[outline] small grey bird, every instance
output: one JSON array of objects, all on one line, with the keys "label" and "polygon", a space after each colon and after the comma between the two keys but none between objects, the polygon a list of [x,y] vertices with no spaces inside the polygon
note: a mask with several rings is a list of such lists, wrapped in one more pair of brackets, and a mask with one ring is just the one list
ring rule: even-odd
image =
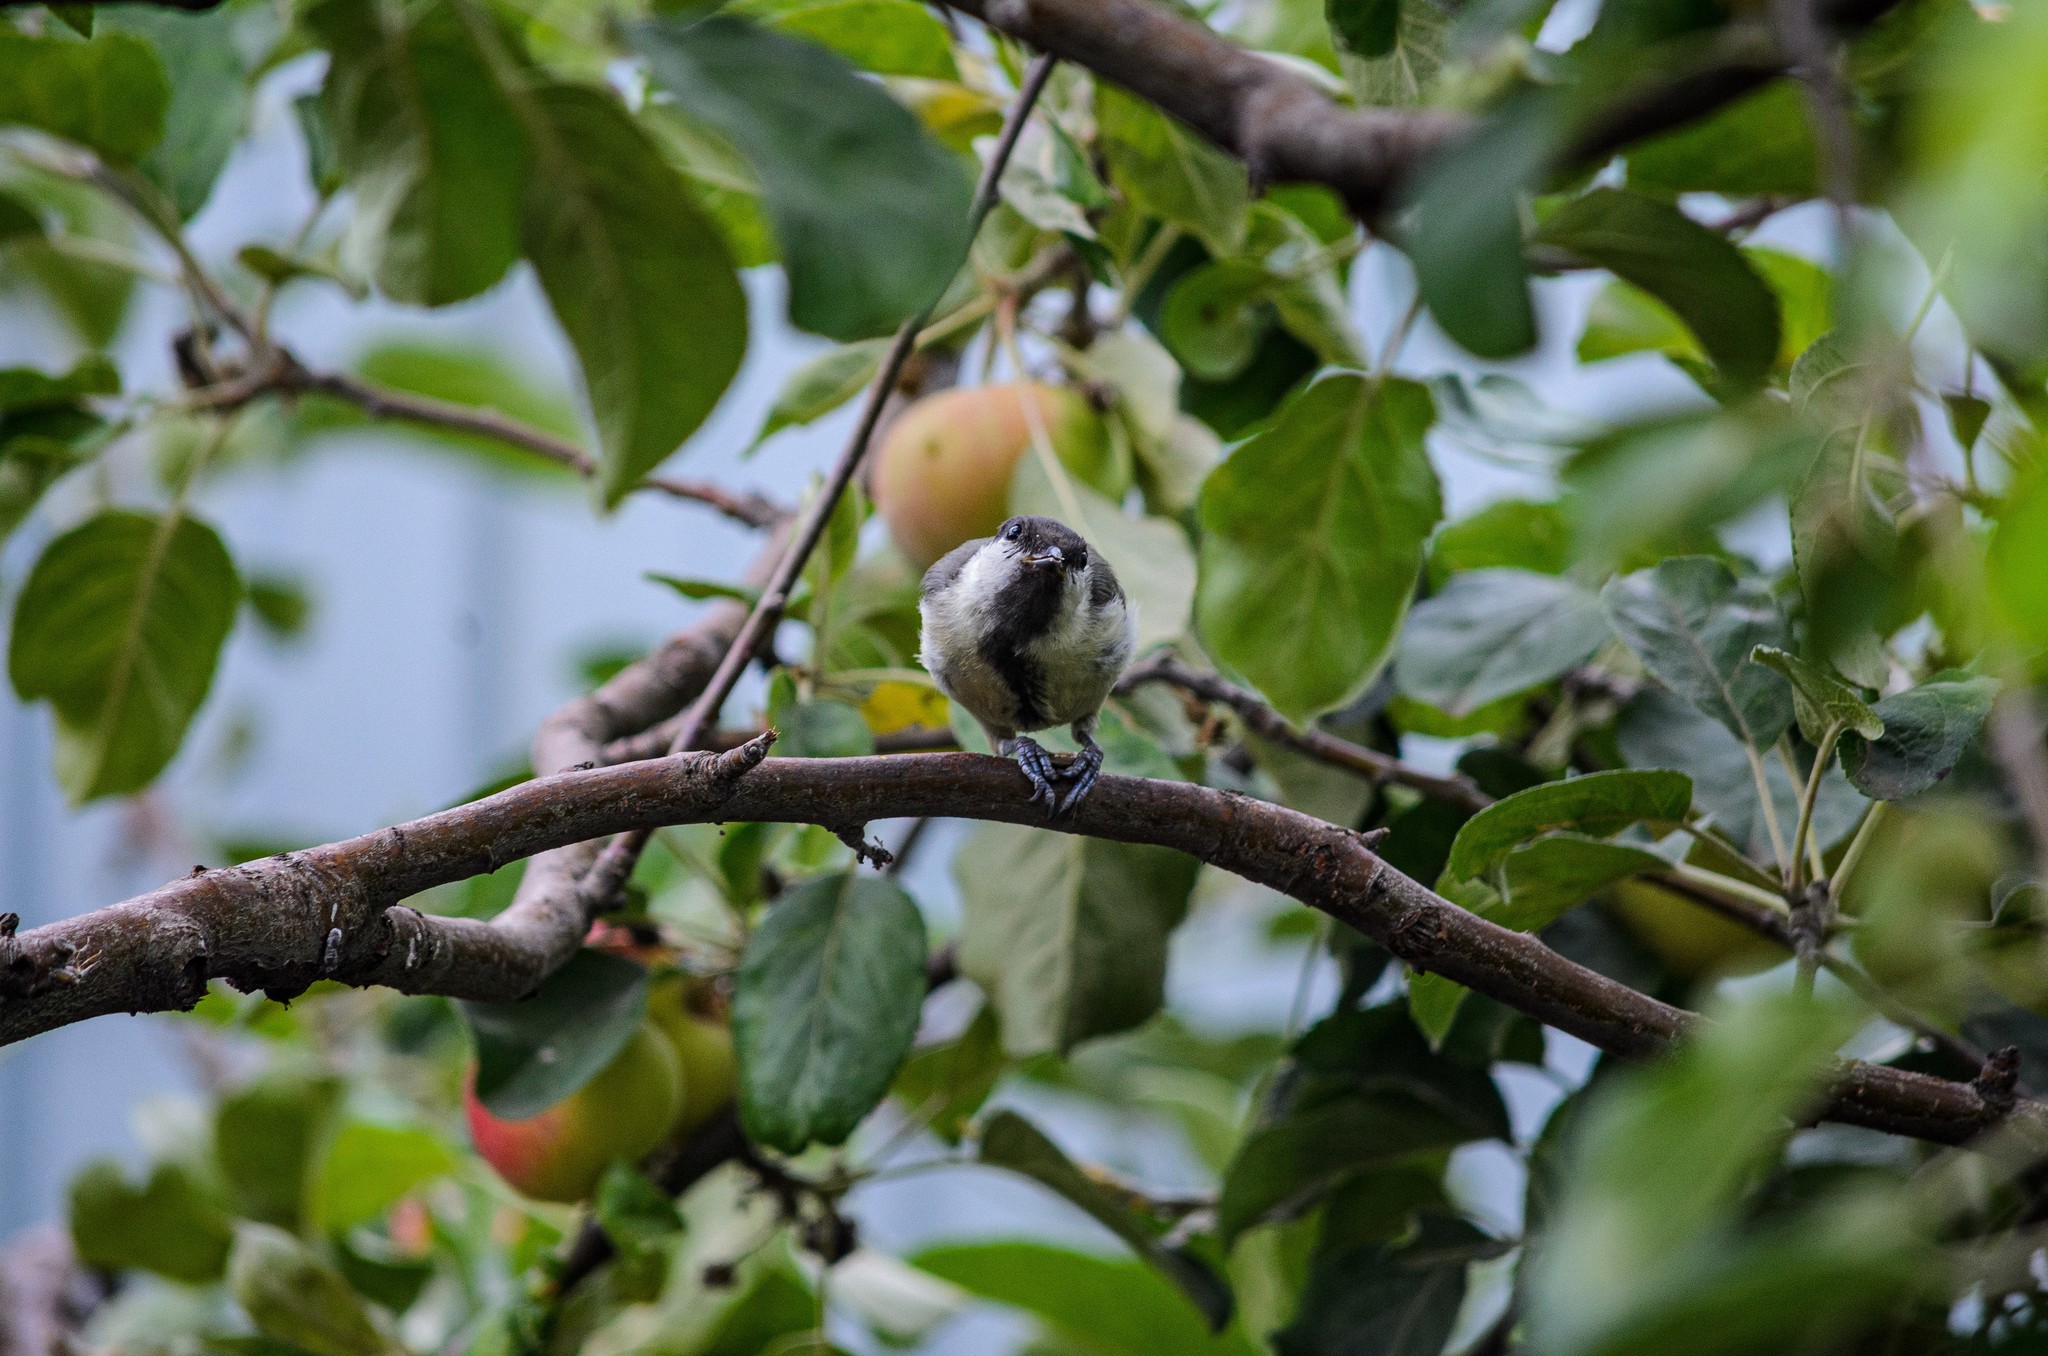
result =
[{"label": "small grey bird", "polygon": [[[1103,758],[1093,736],[1101,706],[1130,658],[1135,640],[1131,611],[1109,563],[1064,523],[1041,516],[1016,516],[1004,522],[994,537],[967,541],[934,564],[924,577],[921,593],[922,661],[942,692],[957,701],[981,723],[993,748],[1015,758],[1052,816],[1070,810],[1093,789]],[[1070,767],[1058,769],[1045,750],[1025,733],[1067,724],[1083,751]],[[1063,799],[1057,795],[1053,782],[1072,781]]]}]

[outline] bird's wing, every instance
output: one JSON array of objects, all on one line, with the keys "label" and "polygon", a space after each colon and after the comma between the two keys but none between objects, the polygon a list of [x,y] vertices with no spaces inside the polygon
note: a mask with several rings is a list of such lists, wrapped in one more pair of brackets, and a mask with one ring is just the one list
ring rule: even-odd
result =
[{"label": "bird's wing", "polygon": [[981,538],[968,541],[953,549],[931,566],[925,574],[921,586],[921,596],[928,597],[950,585],[960,574],[974,554],[992,538]]},{"label": "bird's wing", "polygon": [[1098,611],[1123,598],[1121,587],[1108,561],[1100,552],[1092,552],[1091,589],[1090,605]]}]

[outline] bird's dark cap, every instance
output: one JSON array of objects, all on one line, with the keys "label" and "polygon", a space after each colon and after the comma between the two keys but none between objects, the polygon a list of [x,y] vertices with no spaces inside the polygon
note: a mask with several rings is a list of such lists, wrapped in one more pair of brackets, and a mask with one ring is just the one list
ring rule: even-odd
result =
[{"label": "bird's dark cap", "polygon": [[1052,566],[1071,571],[1081,570],[1087,563],[1089,549],[1084,539],[1064,524],[1052,518],[1032,515],[1019,515],[1006,520],[998,530],[995,541],[1019,555],[1027,565]]}]

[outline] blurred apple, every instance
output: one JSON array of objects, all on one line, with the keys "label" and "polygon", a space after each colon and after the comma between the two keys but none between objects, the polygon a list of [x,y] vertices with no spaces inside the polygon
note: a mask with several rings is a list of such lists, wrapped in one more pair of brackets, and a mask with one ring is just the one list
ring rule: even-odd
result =
[{"label": "blurred apple", "polygon": [[669,1041],[681,1067],[684,1096],[673,1128],[677,1135],[688,1135],[730,1104],[737,1091],[737,1067],[730,1028],[712,985],[677,973],[657,982],[649,992],[648,1016]]},{"label": "blurred apple", "polygon": [[587,1198],[611,1162],[636,1162],[663,1141],[683,1104],[683,1081],[675,1049],[653,1022],[644,1022],[612,1061],[581,1089],[531,1118],[503,1120],[486,1109],[474,1093],[475,1068],[471,1069],[465,1087],[465,1104],[474,1147],[507,1183],[528,1196],[547,1201],[576,1202]]},{"label": "blurred apple", "polygon": [[1081,394],[1065,388],[1030,382],[944,391],[917,401],[893,423],[877,456],[870,490],[900,549],[921,570],[964,541],[992,534],[1007,516],[1012,473],[1030,445],[1031,424],[1026,402],[1035,410],[1057,455],[1073,474],[1115,499],[1128,489],[1129,467],[1120,468],[1104,420]]}]

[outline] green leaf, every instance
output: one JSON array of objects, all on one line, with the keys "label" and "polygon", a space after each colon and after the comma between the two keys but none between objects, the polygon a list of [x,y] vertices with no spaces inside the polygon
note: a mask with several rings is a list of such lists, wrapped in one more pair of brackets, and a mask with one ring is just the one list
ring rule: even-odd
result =
[{"label": "green leaf", "polygon": [[385,1125],[368,1121],[353,1121],[341,1127],[328,1146],[313,1181],[309,1217],[314,1227],[335,1234],[380,1218],[396,1202],[424,1184],[452,1172],[458,1160],[439,1136],[419,1127]]},{"label": "green leaf", "polygon": [[790,283],[789,315],[797,326],[844,342],[887,333],[941,293],[967,253],[970,189],[959,162],[928,135],[913,116],[827,49],[734,19],[714,17],[692,25],[659,19],[628,26],[628,41],[649,61],[651,76],[688,112],[712,124],[740,150],[760,180]]},{"label": "green leaf", "polygon": [[814,41],[834,50],[860,68],[877,74],[951,81],[960,79],[946,27],[930,10],[909,0],[739,0],[725,7],[725,13],[756,20],[780,32]]},{"label": "green leaf", "polygon": [[1962,449],[1967,452],[1973,447],[1992,411],[1989,401],[1971,395],[1951,393],[1942,397],[1953,435]]},{"label": "green leaf", "polygon": [[1167,849],[1059,834],[1018,826],[981,824],[953,860],[962,895],[961,969],[983,987],[1000,1021],[1004,1050],[1013,1056],[1067,1050],[1087,1038],[1130,1029],[1154,1014],[1162,1003],[1169,936],[1184,916],[1198,866],[1194,859]]},{"label": "green leaf", "polygon": [[747,343],[747,302],[720,237],[681,179],[608,91],[554,84],[535,91],[531,100],[546,131],[537,133],[535,168],[527,189],[522,226],[523,246],[578,357],[603,452],[601,490],[606,506],[614,505],[700,426],[736,373]]},{"label": "green leaf", "polygon": [[1256,262],[1235,258],[1214,260],[1183,273],[1167,293],[1160,316],[1160,337],[1186,370],[1204,381],[1227,381],[1237,376],[1249,365],[1272,321],[1271,312],[1261,304],[1272,288],[1272,276]]},{"label": "green leaf", "polygon": [[914,1052],[905,1062],[891,1089],[907,1116],[919,1122],[948,1145],[957,1146],[964,1137],[969,1121],[976,1115],[1009,1066],[1001,1048],[1000,1033],[993,1007],[985,1003],[959,1038]]},{"label": "green leaf", "polygon": [[74,407],[60,407],[0,416],[0,541],[4,541],[33,510],[47,490],[71,470],[85,461],[107,427],[100,419]]},{"label": "green leaf", "polygon": [[41,211],[30,203],[10,193],[0,192],[0,249],[16,240],[40,240],[46,238],[47,228]]},{"label": "green leaf", "polygon": [[1460,144],[1433,158],[1416,183],[1412,211],[1400,242],[1415,267],[1419,291],[1439,325],[1457,342],[1479,357],[1506,358],[1529,350],[1537,337],[1521,234],[1520,196],[1524,183],[1546,155],[1554,134],[1546,107],[1527,97],[1509,101]]},{"label": "green leaf", "polygon": [[237,1230],[228,1270],[229,1291],[260,1333],[316,1356],[386,1356],[394,1348],[375,1327],[363,1302],[344,1277],[289,1234],[264,1224],[243,1224]]},{"label": "green leaf", "polygon": [[641,1027],[649,978],[640,964],[587,947],[547,978],[533,996],[517,1004],[460,1003],[475,1040],[477,1055],[476,1096],[493,1115],[510,1121],[530,1118],[575,1092],[605,1068]]},{"label": "green leaf", "polygon": [[1774,646],[1760,645],[1751,650],[1751,661],[1765,665],[1782,674],[1791,684],[1795,717],[1804,738],[1818,748],[1831,730],[1847,730],[1874,741],[1884,733],[1884,723],[1858,693],[1822,667]]},{"label": "green leaf", "polygon": [[1692,801],[1692,780],[1680,772],[1626,770],[1594,773],[1531,787],[1495,802],[1468,819],[1459,830],[1443,872],[1442,881],[1487,880],[1516,846],[1545,834],[1566,829],[1594,835],[1609,834],[1638,822],[1665,825],[1682,821]]},{"label": "green leaf", "polygon": [[241,1215],[294,1230],[304,1219],[313,1165],[327,1140],[343,1090],[338,1080],[326,1076],[287,1071],[268,1074],[223,1097],[216,1109],[213,1128],[214,1154],[221,1176]]},{"label": "green leaf", "polygon": [[1626,153],[1628,186],[1665,198],[1685,192],[1712,192],[1726,195],[1779,194],[1805,198],[1815,193],[1816,153],[1804,92],[1797,80],[1783,77],[1691,124],[1631,146]]},{"label": "green leaf", "polygon": [[1881,738],[1845,734],[1841,746],[1841,763],[1851,783],[1876,800],[1901,800],[1925,791],[1947,777],[1989,717],[1998,687],[1996,680],[1950,671],[1877,702],[1872,715],[1881,723]]},{"label": "green leaf", "polygon": [[303,634],[312,612],[312,603],[303,580],[293,575],[268,574],[250,577],[244,599],[258,623],[274,638],[281,641],[295,638]]},{"label": "green leaf", "polygon": [[51,542],[37,561],[16,605],[9,648],[9,677],[22,700],[49,699],[58,720],[58,775],[74,803],[141,790],[170,762],[205,695],[239,604],[242,586],[228,553],[212,529],[189,518],[162,519],[110,508]]},{"label": "green leaf", "polygon": [[101,355],[89,355],[61,376],[51,376],[33,368],[0,368],[0,415],[47,409],[70,405],[87,396],[119,394],[120,386],[118,371]]},{"label": "green leaf", "polygon": [[674,1199],[629,1163],[615,1162],[600,1181],[594,1201],[595,1216],[609,1239],[622,1250],[642,1249],[661,1244],[681,1231],[685,1225]]},{"label": "green leaf", "polygon": [[1434,1050],[1441,1047],[1469,990],[1439,974],[1431,972],[1415,972],[1410,975],[1407,982],[1408,1004],[1413,1022]]},{"label": "green leaf", "polygon": [[1233,1240],[1254,1225],[1299,1214],[1345,1177],[1364,1169],[1389,1163],[1423,1152],[1445,1150],[1479,1137],[1468,1118],[1403,1092],[1384,1091],[1340,1097],[1256,1130],[1247,1138],[1226,1174],[1218,1204],[1218,1224],[1226,1240]]},{"label": "green leaf", "polygon": [[740,1069],[740,1106],[748,1135],[760,1142],[793,1154],[814,1141],[839,1145],[885,1095],[915,1036],[925,993],[926,934],[922,918],[910,897],[887,879],[843,873],[809,881],[778,899],[742,954],[734,995],[732,1025]]},{"label": "green leaf", "polygon": [[1657,678],[1754,749],[1768,749],[1794,720],[1790,687],[1779,674],[1749,659],[1758,644],[1783,649],[1789,642],[1788,626],[1767,584],[1753,578],[1738,580],[1725,564],[1708,556],[1670,558],[1653,568],[1611,581],[1602,594],[1615,628]]},{"label": "green leaf", "polygon": [[1467,1264],[1502,1253],[1506,1246],[1462,1220],[1425,1213],[1415,1237],[1345,1250],[1319,1260],[1290,1325],[1273,1337],[1276,1356],[1347,1356],[1368,1352],[1376,1356],[1438,1356],[1452,1332],[1465,1297]]},{"label": "green leaf", "polygon": [[1570,527],[1563,508],[1555,502],[1499,501],[1469,517],[1442,526],[1431,540],[1426,575],[1431,589],[1440,590],[1457,572],[1496,568],[1509,568],[1551,575],[1562,574],[1571,561]]},{"label": "green leaf", "polygon": [[1398,690],[1455,716],[1466,716],[1493,701],[1546,684],[1589,659],[1611,633],[1598,596],[1563,578],[1513,569],[1489,569],[1456,574],[1440,592],[1416,605],[1407,620],[1393,671]]},{"label": "green leaf", "polygon": [[1376,58],[1388,56],[1395,48],[1402,7],[1400,0],[1326,0],[1326,15],[1332,31],[1344,48],[1362,57]]},{"label": "green leaf", "polygon": [[667,586],[683,597],[694,600],[728,599],[752,605],[759,596],[758,591],[717,581],[686,579],[650,571],[643,577]]},{"label": "green leaf", "polygon": [[358,1229],[347,1238],[335,1241],[334,1262],[352,1287],[365,1298],[397,1314],[403,1315],[418,1299],[437,1271],[432,1254],[422,1257],[402,1253],[381,1235]]},{"label": "green leaf", "polygon": [[145,174],[164,191],[181,220],[190,220],[205,204],[230,153],[247,128],[251,103],[249,70],[236,39],[240,13],[226,5],[201,14],[135,5],[107,8],[102,20],[108,29],[148,39],[160,56],[170,86],[162,139],[140,164]]},{"label": "green leaf", "polygon": [[800,703],[776,715],[775,722],[784,746],[777,750],[785,756],[802,757],[848,757],[872,754],[875,750],[874,736],[858,708],[846,702],[830,700],[817,700]]},{"label": "green leaf", "polygon": [[1138,208],[1192,232],[1216,255],[1231,255],[1244,243],[1249,192],[1247,174],[1241,162],[1208,144],[1193,131],[1140,100],[1105,82],[1097,85],[1095,106],[1100,150],[1109,164],[1112,179]]},{"label": "green leaf", "polygon": [[1195,616],[1205,644],[1217,658],[1249,679],[1283,712],[1298,719],[1335,705],[1370,680],[1387,658],[1421,566],[1423,545],[1441,512],[1437,481],[1423,444],[1435,410],[1426,389],[1412,382],[1339,373],[1319,380],[1283,405],[1271,423],[1236,447],[1204,484],[1200,505],[1203,529]]},{"label": "green leaf", "polygon": [[1605,268],[1660,299],[1682,318],[1723,373],[1737,383],[1759,382],[1771,370],[1779,350],[1780,320],[1776,296],[1735,245],[1665,203],[1613,189],[1597,189],[1557,209],[1536,233],[1537,242],[1560,248],[1589,263]]},{"label": "green leaf", "polygon": [[1158,1222],[1142,1216],[1087,1175],[1032,1123],[1011,1110],[1000,1110],[993,1114],[982,1132],[978,1160],[1034,1179],[1089,1214],[1177,1287],[1205,1318],[1210,1332],[1220,1332],[1229,1322],[1233,1304],[1231,1292],[1207,1265],[1184,1250],[1169,1247],[1159,1240],[1165,1229]]},{"label": "green leaf", "polygon": [[162,61],[148,42],[130,33],[108,32],[87,41],[54,35],[37,38],[10,29],[0,31],[0,126],[18,123],[82,144],[113,161],[132,164],[162,140],[171,93]]},{"label": "green leaf", "polygon": [[156,1164],[140,1188],[129,1183],[117,1161],[96,1158],[81,1169],[68,1188],[71,1239],[81,1265],[113,1271],[137,1268],[191,1284],[204,1284],[223,1275],[233,1237],[231,1220],[214,1190],[185,1165],[171,1160]]},{"label": "green leaf", "polygon": [[786,378],[773,403],[763,427],[754,440],[755,448],[783,429],[808,424],[835,410],[869,386],[891,341],[874,339],[832,348],[801,365]]},{"label": "green leaf", "polygon": [[438,0],[405,10],[365,0],[315,0],[298,17],[331,55],[321,105],[342,175],[358,196],[350,241],[387,297],[433,307],[472,297],[498,282],[520,254],[520,204],[527,182],[529,149],[524,122],[507,97],[481,41],[516,51],[509,35],[483,29],[492,22],[481,10]]},{"label": "green leaf", "polygon": [[[498,411],[576,444],[583,440],[580,422],[567,392],[520,369],[489,349],[393,340],[375,343],[351,364],[356,374],[371,382],[457,404]],[[495,471],[567,484],[571,477],[566,468],[493,438],[458,433],[431,426],[382,421],[376,424],[382,437],[401,435],[439,447],[458,449],[485,462]],[[295,426],[300,437],[365,426],[369,418],[355,406],[333,401],[307,400]]]},{"label": "green leaf", "polygon": [[926,1250],[911,1259],[917,1267],[984,1298],[1028,1312],[1042,1321],[1061,1342],[1059,1349],[1118,1356],[1249,1356],[1263,1349],[1237,1328],[1212,1335],[1203,1316],[1171,1285],[1142,1264],[1065,1250],[1034,1242],[997,1242],[948,1245]]}]

